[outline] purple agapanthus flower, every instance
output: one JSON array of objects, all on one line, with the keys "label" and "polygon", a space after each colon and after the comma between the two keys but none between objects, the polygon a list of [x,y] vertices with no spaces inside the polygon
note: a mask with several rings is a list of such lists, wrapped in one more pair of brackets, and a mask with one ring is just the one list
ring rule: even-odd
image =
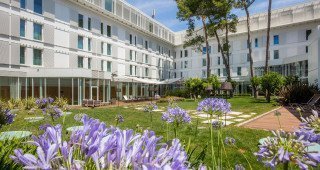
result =
[{"label": "purple agapanthus flower", "polygon": [[[37,137],[33,136],[33,141],[30,143],[37,146],[37,151],[34,155],[27,153],[23,153],[21,149],[16,149],[11,157],[15,162],[27,169],[84,169],[88,164],[93,162],[96,169],[152,169],[188,169],[187,155],[178,139],[174,139],[169,145],[160,143],[161,138],[157,137],[153,131],[144,131],[143,134],[136,134],[131,130],[122,130],[112,127],[106,127],[106,125],[98,120],[90,118],[86,115],[82,116],[83,128],[72,132],[69,141],[62,141],[62,128],[60,125],[54,126],[46,126],[44,134]],[[86,161],[91,158],[93,161]]]},{"label": "purple agapanthus flower", "polygon": [[237,164],[236,166],[235,164],[235,169],[233,170],[245,170],[244,166],[241,164]]},{"label": "purple agapanthus flower", "polygon": [[6,124],[12,124],[14,121],[15,116],[16,118],[16,114],[10,113],[12,112],[8,109],[4,111],[5,119]]},{"label": "purple agapanthus flower", "polygon": [[273,132],[273,133],[275,137],[268,138],[263,144],[259,145],[260,150],[258,152],[254,153],[257,157],[259,161],[261,161],[268,167],[274,168],[278,165],[282,163],[283,164],[287,164],[291,162],[297,165],[301,169],[308,169],[309,166],[316,167],[320,162],[320,152],[310,152],[306,149],[313,144],[308,141],[303,140],[303,136],[298,138],[294,133],[289,133],[282,131]]},{"label": "purple agapanthus flower", "polygon": [[216,113],[217,114],[224,114],[230,112],[231,108],[231,104],[225,99],[215,98],[207,98],[198,103],[198,106],[197,111],[202,111],[206,112],[210,114]]},{"label": "purple agapanthus flower", "polygon": [[235,139],[230,137],[226,137],[224,141],[225,144],[228,145],[235,145],[236,140]]},{"label": "purple agapanthus flower", "polygon": [[120,114],[119,114],[115,117],[116,123],[117,124],[125,122],[124,121],[124,117]]},{"label": "purple agapanthus flower", "polygon": [[162,118],[162,120],[167,122],[168,123],[173,123],[175,122],[179,124],[184,123],[189,123],[191,122],[191,118],[187,112],[186,110],[179,108],[181,107],[176,107],[174,108],[168,108],[167,112],[163,113]]},{"label": "purple agapanthus flower", "polygon": [[223,126],[224,124],[224,122],[223,121],[215,120],[213,121],[212,122],[212,127],[216,129],[217,129]]},{"label": "purple agapanthus flower", "polygon": [[158,109],[158,105],[157,107],[156,103],[151,102],[149,103],[148,104],[144,106],[144,111],[147,112],[152,112],[154,110]]}]

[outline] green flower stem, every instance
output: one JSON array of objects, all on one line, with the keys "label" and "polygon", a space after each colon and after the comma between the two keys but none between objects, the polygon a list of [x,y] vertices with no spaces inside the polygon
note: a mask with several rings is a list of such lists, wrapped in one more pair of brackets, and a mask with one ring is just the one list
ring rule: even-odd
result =
[{"label": "green flower stem", "polygon": [[214,170],[216,165],[217,165],[216,162],[215,154],[214,150],[213,141],[213,128],[211,122],[212,118],[212,115],[211,113],[210,116],[211,119],[207,120],[209,121],[210,133],[211,146],[211,150],[212,164],[212,169]]},{"label": "green flower stem", "polygon": [[230,164],[229,160],[227,156],[227,154],[224,143],[222,139],[224,139],[222,137],[222,133],[220,133],[220,138],[221,140],[220,141],[222,145],[223,150],[228,164],[229,168],[231,167]]},{"label": "green flower stem", "polygon": [[[250,170],[252,170],[252,167],[249,161],[245,155],[241,152],[240,151],[241,154],[246,160],[249,166]],[[235,146],[238,151],[240,149],[235,145],[233,146]]]},{"label": "green flower stem", "polygon": [[289,170],[289,162],[287,162],[283,164],[283,170]]},{"label": "green flower stem", "polygon": [[170,124],[166,123],[167,128],[166,137],[166,141],[169,141],[169,125]]},{"label": "green flower stem", "polygon": [[282,129],[280,121],[279,116],[277,116],[278,123],[280,127],[280,129]]}]

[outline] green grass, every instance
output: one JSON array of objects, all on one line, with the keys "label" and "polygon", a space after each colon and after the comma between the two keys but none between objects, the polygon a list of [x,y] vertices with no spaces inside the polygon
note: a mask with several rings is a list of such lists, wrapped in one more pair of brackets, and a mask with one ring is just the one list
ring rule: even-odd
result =
[{"label": "green grass", "polygon": [[[165,142],[166,134],[166,124],[161,120],[162,112],[153,112],[153,122],[151,127],[149,114],[135,109],[133,108],[137,107],[133,105],[128,108],[119,107],[97,108],[94,109],[88,108],[72,110],[73,114],[59,119],[54,122],[53,123],[49,117],[42,121],[31,123],[25,121],[23,118],[33,116],[38,116],[42,115],[39,113],[35,115],[29,115],[25,113],[18,113],[14,123],[11,125],[4,126],[0,131],[19,130],[27,130],[33,132],[33,134],[41,134],[42,132],[38,130],[39,126],[46,123],[55,124],[63,124],[64,133],[66,133],[65,128],[82,124],[74,120],[74,115],[78,113],[86,113],[91,117],[99,119],[109,125],[115,125],[115,116],[120,113],[121,113],[126,121],[118,126],[123,129],[129,128],[138,131],[142,129],[150,129],[156,132],[157,136],[163,136]],[[223,165],[234,167],[235,164],[241,163],[249,169],[245,159],[241,153],[243,153],[249,160],[254,170],[259,168],[263,165],[256,161],[256,157],[252,154],[258,150],[258,140],[271,134],[272,133],[266,131],[249,129],[233,126],[229,126],[224,128],[223,129],[223,137],[228,136],[236,139],[236,147],[226,146],[226,155],[223,160]],[[191,143],[191,148],[197,147],[193,156],[202,151],[202,148],[208,144],[210,139],[208,128],[197,130],[197,120],[193,119],[191,124],[180,128],[178,131],[178,138],[186,145],[190,139]],[[249,97],[236,97],[228,100],[232,106],[232,110],[246,113],[250,113],[254,112],[258,115],[273,109],[277,107],[274,102],[270,103],[266,103],[263,99],[256,100]],[[177,103],[179,106],[185,109],[192,110],[196,110],[197,102],[189,100]],[[211,166],[210,150],[208,146],[204,163]],[[172,128],[169,135],[169,140],[173,138]],[[160,108],[167,105],[166,103],[159,103]],[[136,129],[138,124],[141,129],[140,129]],[[217,134],[215,131],[215,137]]]}]

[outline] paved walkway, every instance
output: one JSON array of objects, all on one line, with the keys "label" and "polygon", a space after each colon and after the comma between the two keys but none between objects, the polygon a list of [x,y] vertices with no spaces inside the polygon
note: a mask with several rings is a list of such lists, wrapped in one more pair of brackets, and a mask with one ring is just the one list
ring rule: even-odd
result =
[{"label": "paved walkway", "polygon": [[281,128],[280,127],[277,116],[274,115],[275,111],[275,110],[269,112],[260,116],[260,117],[255,118],[241,124],[238,125],[240,126],[254,129],[271,130],[275,130],[282,129],[289,132],[293,132],[295,130],[299,127],[300,121],[298,118],[297,113],[295,113],[284,107],[280,107],[282,108],[276,109],[282,114],[279,117]]}]

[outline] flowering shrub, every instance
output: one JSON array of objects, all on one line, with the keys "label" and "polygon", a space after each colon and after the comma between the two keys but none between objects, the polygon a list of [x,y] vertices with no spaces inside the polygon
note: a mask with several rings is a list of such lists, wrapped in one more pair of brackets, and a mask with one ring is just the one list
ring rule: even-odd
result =
[{"label": "flowering shrub", "polygon": [[13,123],[14,119],[16,116],[16,114],[10,113],[12,112],[8,109],[4,109],[0,107],[0,129],[2,125],[11,124]]},{"label": "flowering shrub", "polygon": [[38,108],[41,109],[41,110],[43,114],[51,116],[51,117],[53,121],[58,118],[62,116],[63,114],[62,110],[57,106],[55,106],[53,105],[54,101],[54,99],[50,97],[46,98],[40,98],[35,100],[35,102]]},{"label": "flowering shrub", "polygon": [[283,131],[277,131],[273,133],[275,137],[268,138],[263,144],[259,145],[260,150],[254,154],[258,157],[258,160],[263,162],[267,167],[275,168],[279,164],[284,164],[284,169],[288,169],[288,164],[290,163],[298,165],[300,169],[308,169],[308,166],[316,167],[320,162],[320,152],[309,152],[306,147],[312,146],[312,143],[306,141],[301,137],[298,138],[294,133],[287,133]]},{"label": "flowering shrub", "polygon": [[82,118],[84,128],[73,132],[69,141],[62,141],[62,129],[61,125],[53,126],[47,126],[44,133],[38,137],[34,136],[31,143],[37,147],[37,151],[35,155],[29,153],[25,153],[20,149],[16,149],[11,157],[15,162],[21,165],[25,168],[40,169],[93,169],[94,167],[97,169],[129,169],[188,169],[187,156],[178,139],[173,139],[170,145],[158,143],[162,139],[158,137],[151,131],[144,131],[143,134],[134,134],[132,130],[122,130],[113,127],[107,128],[105,124],[96,119],[89,118],[86,114]]},{"label": "flowering shrub", "polygon": [[124,117],[122,115],[118,114],[115,118],[116,122],[116,126],[120,123],[124,122]]}]

